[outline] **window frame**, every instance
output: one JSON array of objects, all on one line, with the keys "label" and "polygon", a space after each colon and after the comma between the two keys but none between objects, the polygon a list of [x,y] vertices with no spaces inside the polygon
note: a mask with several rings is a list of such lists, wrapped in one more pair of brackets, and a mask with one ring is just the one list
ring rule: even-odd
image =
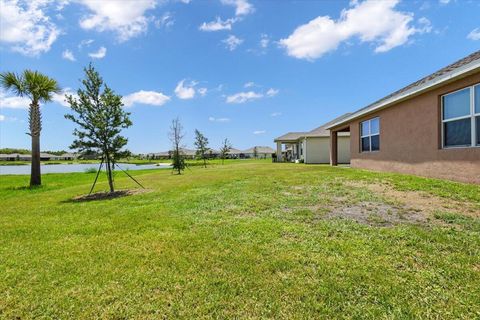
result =
[{"label": "window frame", "polygon": [[[478,86],[480,90],[480,83],[477,83],[442,95],[440,96],[441,104],[440,112],[441,128],[441,148],[444,149],[472,148],[476,148],[480,147],[480,143],[477,145],[477,135],[476,137],[477,130],[480,130],[476,125],[476,118],[480,116],[480,112],[475,113],[475,92]],[[470,99],[470,113],[467,115],[444,120],[444,97],[464,90],[469,89]],[[470,127],[471,141],[470,145],[465,145],[449,146],[445,145],[445,123],[461,120],[465,120],[466,119],[470,119]]]},{"label": "window frame", "polygon": [[[359,125],[360,133],[359,131],[360,141],[360,153],[366,153],[379,152],[380,150],[380,118],[381,117],[377,116],[360,122],[360,127]],[[378,119],[378,133],[374,134],[371,133],[371,121],[377,119]],[[372,150],[372,145],[371,140],[372,142],[372,136],[378,136],[379,140],[379,146],[378,150]],[[368,136],[369,140],[369,150],[363,150],[363,141],[362,143],[363,138],[367,138]],[[362,135],[362,124],[367,122],[368,124],[368,134],[366,135]]]}]

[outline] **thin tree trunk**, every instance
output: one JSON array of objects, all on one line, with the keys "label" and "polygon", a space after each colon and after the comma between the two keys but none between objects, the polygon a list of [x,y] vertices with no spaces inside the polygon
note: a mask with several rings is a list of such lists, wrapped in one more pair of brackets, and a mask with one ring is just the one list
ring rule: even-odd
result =
[{"label": "thin tree trunk", "polygon": [[107,163],[107,175],[109,184],[110,192],[114,193],[114,186],[112,174],[111,161],[107,151],[106,155]]},{"label": "thin tree trunk", "polygon": [[40,186],[41,184],[40,154],[40,140],[41,124],[41,120],[40,107],[38,102],[34,101],[30,104],[29,115],[29,121],[31,140],[32,144],[31,167],[30,187],[35,186]]},{"label": "thin tree trunk", "polygon": [[32,135],[32,145],[31,166],[31,170],[30,185],[31,187],[36,186],[40,186],[41,184],[41,179],[40,158],[40,136],[38,135]]}]

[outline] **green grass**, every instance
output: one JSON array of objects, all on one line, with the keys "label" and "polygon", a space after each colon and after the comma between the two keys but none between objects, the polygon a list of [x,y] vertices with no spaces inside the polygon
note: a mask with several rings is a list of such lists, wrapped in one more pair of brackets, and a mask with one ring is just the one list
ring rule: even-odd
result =
[{"label": "green grass", "polygon": [[[71,198],[87,193],[95,175],[91,173],[49,174],[43,176],[44,186],[33,190],[26,188],[28,176],[0,176],[0,318],[112,318],[137,318],[148,319],[171,318],[287,318],[448,319],[457,318],[472,319],[480,317],[480,243],[479,215],[466,217],[459,212],[437,212],[431,225],[418,225],[406,223],[388,227],[373,226],[343,219],[324,219],[325,214],[334,208],[364,203],[386,203],[384,197],[361,187],[351,187],[352,182],[375,183],[386,182],[397,190],[417,191],[449,201],[459,201],[480,211],[480,186],[407,176],[325,166],[274,164],[264,161],[233,161],[224,166],[215,164],[206,169],[194,165],[181,176],[173,175],[170,170],[130,171],[150,192],[103,201],[75,202]],[[119,189],[136,188],[130,179],[118,173],[115,180]],[[106,177],[101,178],[98,190],[107,190]]]}]

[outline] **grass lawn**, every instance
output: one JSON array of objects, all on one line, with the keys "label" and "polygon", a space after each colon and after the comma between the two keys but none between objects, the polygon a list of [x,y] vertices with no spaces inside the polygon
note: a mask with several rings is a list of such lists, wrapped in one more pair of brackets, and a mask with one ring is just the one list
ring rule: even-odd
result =
[{"label": "grass lawn", "polygon": [[[378,173],[338,167],[286,164],[273,164],[268,161],[238,161],[205,169],[195,165],[182,176],[172,175],[170,170],[136,171],[130,173],[148,188],[147,192],[103,201],[73,201],[74,197],[87,193],[95,174],[84,173],[43,175],[43,188],[31,190],[24,187],[28,182],[27,176],[0,176],[0,318],[116,318],[187,318],[324,318],[419,319],[480,318],[480,186],[391,174]],[[136,188],[131,180],[118,173],[116,182],[119,189]],[[108,188],[104,176],[98,190]]]}]

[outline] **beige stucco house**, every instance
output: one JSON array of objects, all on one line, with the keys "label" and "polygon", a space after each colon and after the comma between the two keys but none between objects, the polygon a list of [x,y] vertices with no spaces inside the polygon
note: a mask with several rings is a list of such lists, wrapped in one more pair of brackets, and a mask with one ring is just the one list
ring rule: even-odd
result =
[{"label": "beige stucco house", "polygon": [[[274,141],[277,145],[277,161],[302,161],[308,164],[326,164],[330,163],[330,132],[325,128],[335,121],[339,121],[350,114],[346,114],[308,132],[290,132],[275,139]],[[350,163],[350,133],[346,132],[338,135],[338,163]]]}]

